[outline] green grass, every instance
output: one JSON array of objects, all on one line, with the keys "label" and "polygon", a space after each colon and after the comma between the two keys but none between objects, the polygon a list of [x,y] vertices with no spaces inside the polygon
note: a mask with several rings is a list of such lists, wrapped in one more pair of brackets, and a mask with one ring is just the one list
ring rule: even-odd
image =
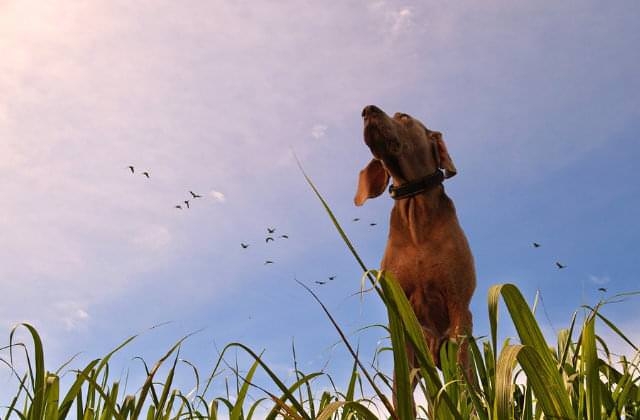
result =
[{"label": "green grass", "polygon": [[[127,395],[121,394],[121,384],[110,377],[109,365],[111,357],[137,337],[133,335],[104,356],[76,370],[65,366],[55,371],[46,370],[43,345],[35,328],[28,324],[18,325],[9,335],[11,360],[4,360],[4,366],[16,376],[15,396],[2,406],[2,418],[40,419],[139,419],[217,418],[246,419],[265,418],[314,419],[377,419],[388,408],[391,418],[405,419],[411,417],[414,398],[410,391],[410,374],[404,350],[405,341],[413,342],[420,361],[420,374],[428,380],[421,382],[416,392],[427,402],[417,408],[420,417],[435,419],[536,419],[541,418],[598,419],[640,418],[640,354],[633,343],[595,308],[589,308],[579,326],[574,315],[567,329],[560,330],[555,346],[545,341],[531,310],[516,287],[510,284],[493,286],[489,292],[488,307],[492,338],[481,342],[470,340],[470,346],[476,383],[469,384],[456,364],[454,343],[442,349],[443,371],[436,370],[421,337],[421,330],[402,291],[393,279],[377,273],[376,284],[388,305],[389,329],[398,385],[398,403],[393,409],[389,401],[391,378],[362,362],[336,322],[336,328],[353,355],[354,363],[348,377],[346,390],[325,391],[319,380],[327,375],[322,372],[304,373],[297,370],[295,379],[288,383],[280,379],[255,351],[240,343],[230,343],[222,351],[214,368],[197,392],[184,392],[173,385],[181,345],[188,337],[180,339],[149,369],[143,383],[134,385],[135,392]],[[596,325],[611,329],[628,343],[636,352],[634,360],[614,359],[596,332]],[[500,298],[504,301],[509,316],[518,333],[519,343],[497,343],[497,309]],[[224,368],[234,373],[235,396],[204,397]],[[243,375],[238,368],[226,365],[225,356],[231,349],[245,352],[253,361]],[[25,358],[26,372],[14,372],[11,363],[19,353]],[[259,387],[251,382],[258,371],[266,375],[271,385]],[[15,342],[14,336],[17,329],[26,329],[30,343]],[[61,376],[66,373],[75,375],[67,389],[61,389]],[[370,389],[372,394],[368,399],[361,396],[363,388]],[[192,366],[197,378],[201,377],[196,367]],[[161,366],[164,374],[158,377]]]},{"label": "green grass", "polygon": [[[337,382],[323,372],[304,373],[298,369],[294,348],[295,379],[287,381],[279,378],[258,353],[241,343],[229,343],[221,352],[213,370],[204,375],[187,362],[196,376],[196,387],[188,391],[181,390],[174,382],[181,346],[188,336],[179,339],[151,368],[145,362],[146,377],[142,383],[133,385],[134,392],[126,393],[120,383],[110,375],[110,359],[138,337],[131,336],[104,356],[78,368],[72,368],[73,359],[52,372],[45,364],[44,347],[36,327],[21,323],[10,332],[8,345],[0,349],[10,356],[0,359],[0,364],[14,376],[15,392],[10,401],[0,402],[1,418],[38,419],[179,419],[184,418],[248,420],[253,418],[320,419],[374,419],[385,417],[404,420],[412,417],[414,398],[410,385],[414,374],[422,377],[415,394],[422,403],[417,408],[418,417],[433,419],[588,419],[640,419],[640,353],[636,344],[600,312],[603,302],[593,307],[581,308],[558,334],[555,344],[546,341],[531,309],[516,286],[511,284],[494,285],[487,298],[490,338],[480,341],[469,339],[474,379],[470,384],[457,365],[455,342],[442,347],[442,370],[436,369],[423,340],[420,326],[403,292],[393,278],[381,272],[367,270],[325,201],[307,178],[339,232],[387,308],[390,345],[380,350],[393,352],[398,403],[393,408],[391,400],[392,372],[382,372],[363,360],[333,317],[312,291],[307,289],[333,325],[353,359],[353,366],[346,376],[347,389],[327,388],[324,384]],[[596,328],[607,329],[623,339],[635,355],[631,360],[611,355],[605,342],[597,333]],[[518,336],[518,343],[498,343],[498,307],[501,299]],[[210,396],[215,383],[223,380],[222,371],[231,372],[233,392]],[[251,363],[243,370],[228,363],[226,357],[229,351],[245,353]],[[407,341],[413,344],[420,365],[410,372],[404,348]],[[26,329],[27,343],[15,339],[18,329]],[[18,372],[14,364],[18,356],[23,361],[24,371]],[[265,376],[258,386],[255,379],[257,374]],[[72,381],[61,381],[63,375],[72,375]],[[70,382],[63,390],[61,382]]]}]

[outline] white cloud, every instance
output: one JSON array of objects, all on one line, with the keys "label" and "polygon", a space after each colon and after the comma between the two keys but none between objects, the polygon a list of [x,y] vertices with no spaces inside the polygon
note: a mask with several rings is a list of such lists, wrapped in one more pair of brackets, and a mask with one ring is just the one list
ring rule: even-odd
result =
[{"label": "white cloud", "polygon": [[60,320],[66,331],[72,331],[86,327],[86,326],[90,319],[90,315],[87,311],[85,304],[75,301],[61,301],[55,303],[53,306],[55,315],[54,316]]},{"label": "white cloud", "polygon": [[326,136],[326,133],[328,126],[324,124],[316,124],[312,127],[311,132],[311,136],[317,140]]},{"label": "white cloud", "polygon": [[392,21],[391,32],[392,35],[397,36],[403,32],[409,30],[413,23],[412,18],[412,12],[410,8],[405,7],[393,12],[392,12],[390,17]]},{"label": "white cloud", "polygon": [[393,2],[382,0],[369,3],[369,10],[380,19],[380,26],[382,29],[382,33],[391,37],[391,38],[395,38],[411,30],[413,26],[413,18],[414,14],[412,9],[406,6],[402,7],[399,7]]},{"label": "white cloud", "polygon": [[609,276],[603,276],[589,275],[589,280],[593,283],[597,285],[603,285],[608,284],[611,280]]},{"label": "white cloud", "polygon": [[214,190],[210,191],[209,195],[219,202],[223,203],[226,201],[226,197],[224,193],[223,193],[219,191]]}]

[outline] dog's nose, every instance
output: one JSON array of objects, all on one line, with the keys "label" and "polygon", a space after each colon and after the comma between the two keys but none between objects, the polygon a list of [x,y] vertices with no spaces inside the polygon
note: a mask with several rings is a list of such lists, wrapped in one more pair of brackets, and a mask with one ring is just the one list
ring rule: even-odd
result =
[{"label": "dog's nose", "polygon": [[365,118],[373,114],[378,114],[383,112],[381,109],[374,105],[369,105],[365,107],[364,108],[362,112],[362,117]]}]

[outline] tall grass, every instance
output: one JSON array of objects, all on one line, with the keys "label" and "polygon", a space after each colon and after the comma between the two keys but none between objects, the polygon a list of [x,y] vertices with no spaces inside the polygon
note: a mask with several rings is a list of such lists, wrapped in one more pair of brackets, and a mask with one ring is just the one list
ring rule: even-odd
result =
[{"label": "tall grass", "polygon": [[[313,292],[309,290],[336,329],[354,361],[347,378],[348,389],[327,391],[320,379],[336,382],[322,371],[307,373],[298,370],[294,352],[295,379],[289,383],[279,378],[258,353],[241,343],[230,343],[221,351],[213,370],[205,375],[189,364],[197,379],[196,388],[183,392],[174,383],[181,345],[188,337],[180,338],[150,369],[145,361],[146,377],[133,393],[122,393],[120,381],[110,375],[110,359],[138,337],[131,336],[105,355],[80,368],[71,368],[72,360],[52,372],[46,367],[43,343],[35,327],[28,324],[19,324],[9,333],[9,344],[0,350],[9,355],[0,362],[15,377],[15,392],[10,401],[0,402],[1,418],[38,419],[180,419],[184,418],[241,420],[254,418],[279,419],[375,419],[385,417],[403,420],[414,417],[414,401],[426,401],[417,407],[417,417],[433,419],[588,419],[640,419],[640,350],[624,333],[601,313],[602,302],[594,307],[582,307],[583,318],[578,321],[578,311],[552,344],[546,341],[531,309],[516,286],[511,284],[494,285],[489,291],[488,304],[490,338],[482,341],[469,338],[473,377],[470,382],[457,364],[455,342],[442,347],[441,369],[436,369],[422,337],[422,330],[401,288],[391,276],[382,272],[367,270],[328,206],[311,181],[307,179],[348,247],[362,267],[387,309],[389,336],[395,369],[393,377],[365,363],[331,314]],[[608,329],[623,339],[636,354],[632,359],[612,356],[604,340],[596,332],[596,327]],[[500,300],[504,302],[508,317],[517,332],[519,343],[498,343],[498,308]],[[219,396],[210,396],[214,382],[221,380],[223,370],[232,371],[235,390]],[[244,352],[252,361],[245,374],[236,366],[228,364],[225,356],[229,350]],[[418,361],[417,369],[410,370],[405,349],[407,341],[413,345]],[[26,329],[28,343],[15,340],[17,329]],[[72,373],[74,379],[64,390],[61,385],[61,376]],[[254,378],[259,370],[271,385],[257,385]],[[19,373],[14,362],[19,357],[24,360],[25,371]],[[411,385],[416,374],[422,378],[415,393]],[[394,380],[396,392],[395,406],[389,401]],[[371,390],[371,396],[363,396],[363,389]],[[159,378],[160,367],[167,373]],[[202,387],[199,378],[206,378]]]}]

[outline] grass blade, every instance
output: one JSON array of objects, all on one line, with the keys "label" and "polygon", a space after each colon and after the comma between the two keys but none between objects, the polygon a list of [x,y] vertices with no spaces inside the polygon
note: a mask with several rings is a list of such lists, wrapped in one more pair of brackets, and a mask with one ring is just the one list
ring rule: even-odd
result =
[{"label": "grass blade", "polygon": [[99,358],[90,362],[83,370],[83,375],[77,375],[76,379],[65,396],[60,406],[58,415],[58,419],[61,420],[65,419],[73,403],[76,398],[80,394],[82,390],[82,386],[85,381],[85,378],[89,376],[94,367],[99,361]]},{"label": "grass blade", "polygon": [[[564,387],[564,383],[552,354],[529,307],[517,287],[511,284],[491,286],[489,293],[489,311],[491,322],[491,335],[494,348],[496,347],[495,340],[497,333],[497,310],[498,296],[502,296],[525,350],[508,350],[518,352],[518,360],[525,370],[527,376],[532,383],[534,393],[539,400],[546,415],[558,415],[564,418],[573,418],[573,412],[569,397]],[[544,382],[535,382],[538,377],[544,377]],[[505,366],[496,366],[504,373]],[[525,363],[530,366],[529,370],[525,369]],[[496,387],[499,376],[496,372]],[[499,393],[496,389],[496,399]],[[505,359],[510,363],[512,359]]]},{"label": "grass blade", "polygon": [[598,360],[596,344],[595,327],[595,318],[592,313],[587,320],[583,329],[581,342],[582,342],[581,348],[582,354],[581,361],[582,365],[582,372],[585,378],[587,418],[589,420],[601,420],[601,404],[600,387],[601,383],[599,377]]},{"label": "grass blade", "polygon": [[257,359],[253,364],[246,376],[243,380],[243,384],[238,394],[236,402],[232,411],[230,415],[230,420],[241,420],[243,416],[243,406],[245,398],[247,394],[250,382],[251,381],[256,370],[259,365]]},{"label": "grass blade", "polygon": [[[399,317],[405,330],[406,336],[411,343],[415,354],[419,361],[421,374],[426,383],[428,392],[426,396],[431,404],[435,404],[439,391],[443,386],[430,353],[426,346],[421,326],[404,292],[399,285],[390,274],[381,272],[379,275],[379,282],[386,297],[388,307],[392,309]],[[451,400],[448,394],[445,392],[441,394],[441,400],[445,403],[437,407],[437,418],[440,419],[452,418],[461,419],[460,415]],[[399,351],[405,351],[401,349],[394,348],[394,352]]]}]

